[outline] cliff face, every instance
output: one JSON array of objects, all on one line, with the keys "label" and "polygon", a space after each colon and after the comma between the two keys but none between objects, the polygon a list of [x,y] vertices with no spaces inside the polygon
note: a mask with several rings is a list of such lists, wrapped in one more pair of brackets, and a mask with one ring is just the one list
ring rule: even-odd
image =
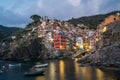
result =
[{"label": "cliff face", "polygon": [[14,41],[9,42],[5,41],[5,42],[0,43],[0,59],[9,60],[27,60],[36,59],[40,58],[40,59],[44,57],[41,57],[45,55],[44,54],[43,52],[46,52],[42,50],[46,50],[43,44],[42,43],[42,38],[37,38],[34,33],[35,33],[37,32],[32,32],[32,30],[30,30],[28,31],[22,35],[13,40]]},{"label": "cliff face", "polygon": [[95,53],[91,54],[89,54],[83,57],[80,61],[80,62],[85,63],[94,63],[104,65],[112,65],[117,66],[115,65],[120,65],[120,57],[119,59],[120,55],[120,21],[116,21],[118,22],[115,22],[109,25],[107,30],[106,32],[102,34],[102,38],[96,45],[97,49],[96,49]]}]

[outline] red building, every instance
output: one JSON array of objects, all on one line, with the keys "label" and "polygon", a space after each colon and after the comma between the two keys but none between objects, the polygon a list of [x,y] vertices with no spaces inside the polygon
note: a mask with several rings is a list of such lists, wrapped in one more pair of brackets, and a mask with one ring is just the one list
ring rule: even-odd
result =
[{"label": "red building", "polygon": [[66,49],[66,37],[63,35],[58,34],[54,33],[54,48],[58,50]]}]

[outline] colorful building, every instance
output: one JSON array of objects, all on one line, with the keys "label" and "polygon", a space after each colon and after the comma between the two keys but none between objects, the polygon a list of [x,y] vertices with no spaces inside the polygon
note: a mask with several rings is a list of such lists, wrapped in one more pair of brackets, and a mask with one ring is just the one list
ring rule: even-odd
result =
[{"label": "colorful building", "polygon": [[58,50],[66,49],[66,37],[65,36],[60,34],[54,33],[54,48]]},{"label": "colorful building", "polygon": [[81,37],[76,37],[76,46],[81,50],[83,50],[83,38]]}]

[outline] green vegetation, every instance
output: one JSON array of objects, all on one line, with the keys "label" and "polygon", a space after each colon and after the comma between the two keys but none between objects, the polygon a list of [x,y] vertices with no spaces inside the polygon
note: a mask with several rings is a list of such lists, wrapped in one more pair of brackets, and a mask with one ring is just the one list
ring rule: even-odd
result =
[{"label": "green vegetation", "polygon": [[116,14],[118,12],[120,12],[120,11],[114,11],[116,12],[112,12],[108,14],[102,14],[93,16],[89,16],[78,18],[73,18],[67,21],[75,25],[80,24],[81,23],[86,25],[89,26],[90,29],[96,29],[99,24],[104,21],[104,19],[110,15]]},{"label": "green vegetation", "polygon": [[39,25],[40,23],[40,21],[42,17],[36,14],[29,17],[34,21],[30,23],[27,23],[29,24],[25,27],[28,28],[35,27]]},{"label": "green vegetation", "polygon": [[31,19],[35,22],[39,22],[41,18],[41,16],[35,14],[35,15],[30,16]]},{"label": "green vegetation", "polygon": [[0,25],[0,41],[4,40],[3,39],[8,37],[9,36],[13,35],[18,31],[23,28],[12,27],[8,27]]},{"label": "green vegetation", "polygon": [[20,30],[15,33],[16,39],[17,40],[19,40],[21,38],[23,38],[21,37],[27,34],[27,33],[31,31],[32,30],[22,29]]},{"label": "green vegetation", "polygon": [[11,37],[7,37],[1,40],[3,41],[0,42],[12,42],[13,41]]}]

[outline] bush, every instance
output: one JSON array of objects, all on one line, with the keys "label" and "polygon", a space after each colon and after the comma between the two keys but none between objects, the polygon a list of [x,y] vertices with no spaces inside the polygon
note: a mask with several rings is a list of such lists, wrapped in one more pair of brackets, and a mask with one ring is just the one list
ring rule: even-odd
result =
[{"label": "bush", "polygon": [[8,38],[4,38],[1,42],[12,42],[13,41],[11,37],[6,37]]}]

